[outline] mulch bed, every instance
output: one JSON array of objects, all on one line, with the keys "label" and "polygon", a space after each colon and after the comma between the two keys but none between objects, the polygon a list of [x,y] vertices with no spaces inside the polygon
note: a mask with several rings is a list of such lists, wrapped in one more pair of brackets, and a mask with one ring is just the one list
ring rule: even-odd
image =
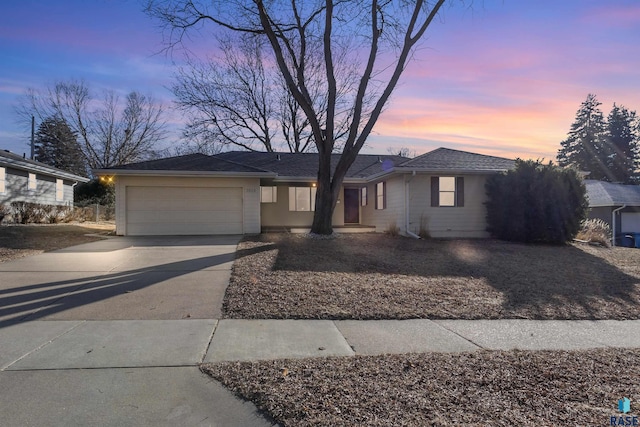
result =
[{"label": "mulch bed", "polygon": [[285,426],[425,426],[478,425],[505,426],[610,425],[610,417],[624,416],[617,409],[617,401],[623,397],[630,398],[632,412],[626,415],[640,415],[637,404],[640,399],[640,350],[600,349],[585,351],[509,351],[482,351],[458,354],[442,354],[438,353],[250,362],[238,362],[202,365],[202,370],[242,397],[251,401],[269,417]]},{"label": "mulch bed", "polygon": [[516,244],[490,240],[417,240],[378,234],[344,235],[332,240],[315,240],[300,235],[272,234],[248,238],[240,244],[224,303],[224,316],[232,318],[378,319],[432,318],[437,319],[636,319],[640,318],[640,250],[624,248],[597,248],[586,245],[549,246]]}]

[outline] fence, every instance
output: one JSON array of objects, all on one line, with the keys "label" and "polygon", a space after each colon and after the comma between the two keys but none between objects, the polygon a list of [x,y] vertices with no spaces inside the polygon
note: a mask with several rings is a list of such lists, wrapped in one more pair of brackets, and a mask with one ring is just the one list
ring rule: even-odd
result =
[{"label": "fence", "polygon": [[66,223],[75,221],[80,222],[90,222],[111,221],[115,219],[115,205],[110,205],[90,204],[75,206],[74,207],[68,206],[44,205],[34,203],[20,202],[14,202],[9,205],[0,205],[0,222],[26,224],[32,223],[37,224],[45,224]]}]

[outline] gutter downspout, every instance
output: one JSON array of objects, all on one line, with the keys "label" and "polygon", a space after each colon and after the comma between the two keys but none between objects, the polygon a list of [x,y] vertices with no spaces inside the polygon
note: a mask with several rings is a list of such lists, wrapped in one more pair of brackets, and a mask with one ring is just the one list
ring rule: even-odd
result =
[{"label": "gutter downspout", "polygon": [[616,213],[617,213],[628,206],[624,203],[622,206],[612,211],[612,246],[615,247],[616,245]]},{"label": "gutter downspout", "polygon": [[79,182],[77,181],[75,181],[72,185],[72,198],[73,202],[72,202],[70,207],[73,209],[75,206],[74,207],[75,199],[75,187],[77,186]]},{"label": "gutter downspout", "polygon": [[411,176],[407,181],[405,178],[405,231],[407,235],[413,238],[417,239],[421,239],[419,236],[409,230],[410,217],[409,210],[409,184],[413,178],[417,174],[414,170]]}]

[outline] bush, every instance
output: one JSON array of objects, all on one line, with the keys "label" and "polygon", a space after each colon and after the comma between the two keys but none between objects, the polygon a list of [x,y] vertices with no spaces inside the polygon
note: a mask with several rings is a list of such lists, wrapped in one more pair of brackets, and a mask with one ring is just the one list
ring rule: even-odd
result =
[{"label": "bush", "polygon": [[609,224],[601,219],[588,219],[583,222],[579,231],[576,237],[581,240],[589,242],[595,242],[601,244],[606,247],[610,246],[612,233]]},{"label": "bush", "polygon": [[428,228],[428,218],[429,217],[424,214],[422,214],[420,218],[420,224],[419,229],[418,236],[423,239],[428,239],[431,237]]},{"label": "bush", "polygon": [[386,230],[385,229],[385,233],[393,237],[397,237],[400,233],[400,229],[395,221],[392,221],[388,226]]},{"label": "bush", "polygon": [[115,205],[115,189],[113,185],[102,181],[98,179],[94,179],[86,183],[81,183],[76,186],[74,190],[74,199],[76,203],[85,206],[90,204],[109,205]]},{"label": "bush", "polygon": [[517,159],[515,170],[488,178],[486,183],[487,201],[487,216],[488,230],[493,236],[503,240],[531,243],[536,242],[542,243],[561,244],[573,239],[580,229],[580,225],[585,218],[588,206],[585,186],[575,170],[559,168],[551,163],[543,164],[538,161],[525,161]]},{"label": "bush", "polygon": [[0,224],[3,220],[3,219],[11,214],[11,208],[8,206],[4,205],[0,205]]}]

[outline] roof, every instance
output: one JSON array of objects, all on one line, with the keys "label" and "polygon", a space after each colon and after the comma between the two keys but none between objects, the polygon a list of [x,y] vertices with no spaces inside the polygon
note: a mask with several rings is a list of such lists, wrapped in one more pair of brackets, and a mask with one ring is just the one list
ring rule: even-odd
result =
[{"label": "roof", "polygon": [[0,166],[13,168],[55,177],[79,182],[88,182],[89,179],[48,165],[34,160],[27,159],[23,156],[18,155],[6,150],[0,150]]},{"label": "roof", "polygon": [[189,155],[178,156],[128,164],[124,165],[107,168],[105,170],[167,171],[191,171],[224,172],[251,173],[264,173],[268,170],[253,167],[245,164],[240,164],[220,158],[203,154],[187,154]]},{"label": "roof", "polygon": [[[235,151],[218,154],[214,157],[271,171],[282,177],[313,178],[317,176],[319,160],[317,153],[276,153],[254,152],[241,152]],[[410,159],[401,156],[385,155],[372,155],[360,154],[348,170],[345,178],[365,178],[390,169]],[[332,154],[332,160],[331,164],[333,173],[339,161],[340,154]]]},{"label": "roof", "polygon": [[[208,172],[226,175],[251,174],[266,174],[281,180],[302,179],[307,180],[317,178],[319,158],[317,153],[290,153],[231,151],[211,156],[200,154],[191,154],[123,165],[95,171],[98,173],[114,173],[141,174],[162,173],[172,174],[181,173],[195,174]],[[347,172],[345,180],[362,180],[371,179],[393,172],[419,171],[481,173],[506,171],[515,167],[515,161],[508,159],[443,148],[440,148],[413,159],[395,155],[381,155],[359,154]],[[332,154],[332,174],[339,161],[341,154]]]},{"label": "roof", "polygon": [[424,170],[441,171],[493,172],[497,172],[510,170],[515,168],[515,161],[510,159],[479,154],[445,148],[439,148],[417,157],[406,162],[401,165],[402,168],[408,168]]},{"label": "roof", "polygon": [[619,206],[625,205],[630,206],[640,206],[640,186],[636,185],[631,185],[617,184],[603,181],[591,180],[584,180],[590,207],[596,207]]}]

